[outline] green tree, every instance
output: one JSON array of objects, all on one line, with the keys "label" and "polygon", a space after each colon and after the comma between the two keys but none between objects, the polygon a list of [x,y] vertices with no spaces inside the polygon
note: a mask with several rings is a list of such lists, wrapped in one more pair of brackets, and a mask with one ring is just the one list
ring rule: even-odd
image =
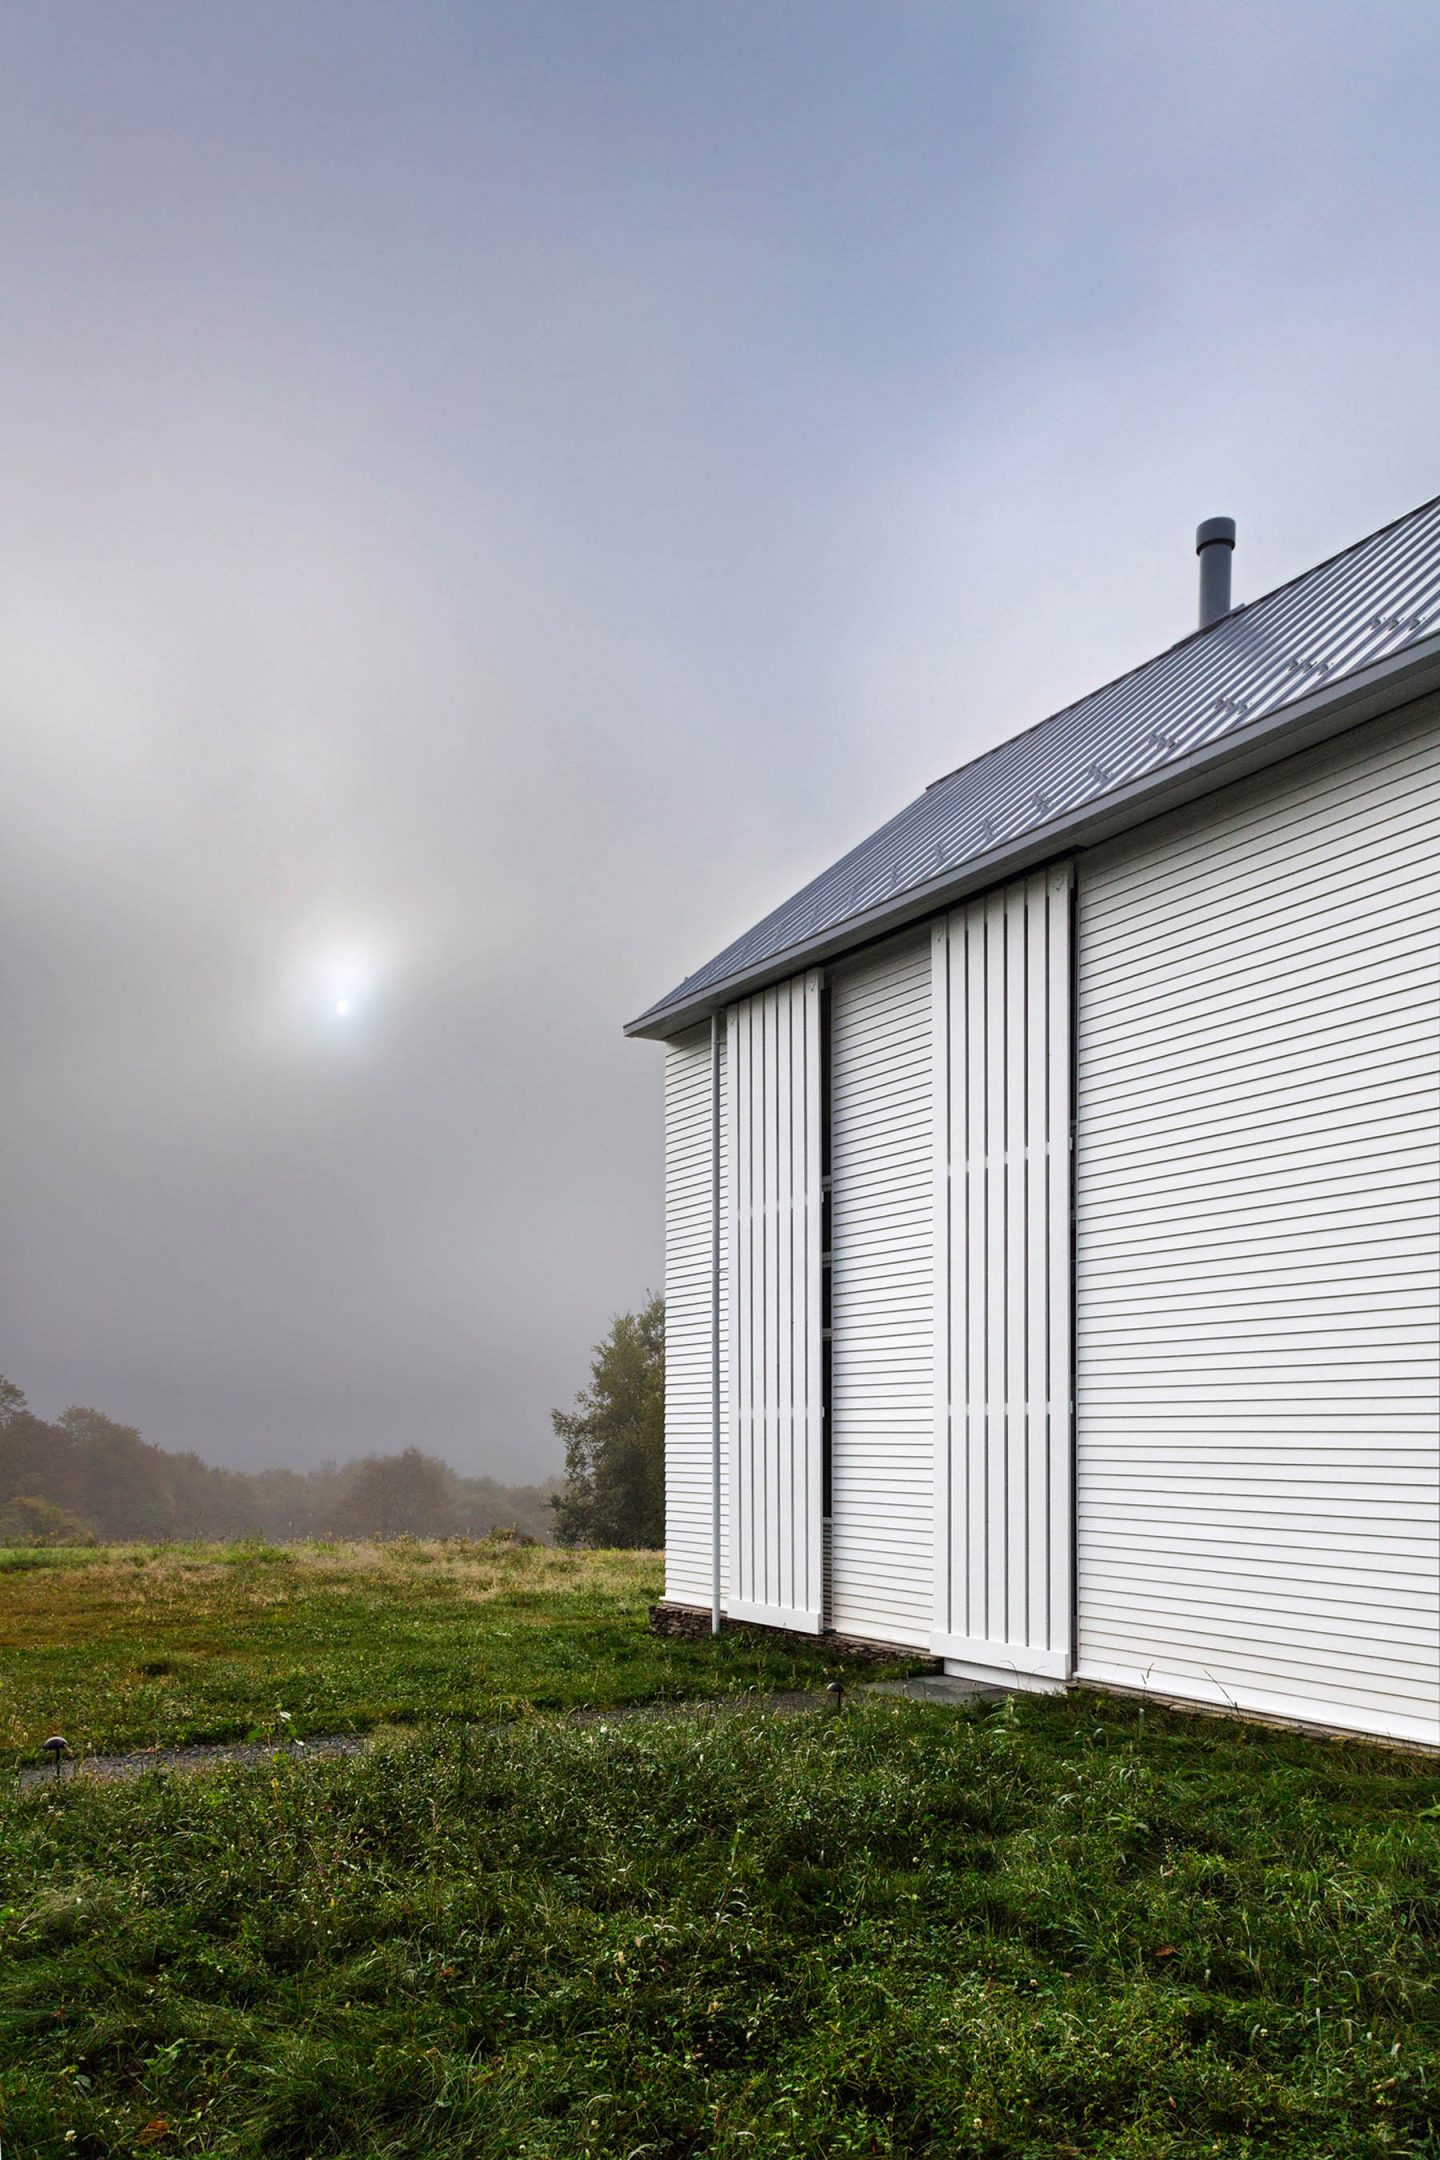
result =
[{"label": "green tree", "polygon": [[5,1426],[28,1409],[26,1396],[17,1385],[0,1374],[0,1427]]},{"label": "green tree", "polygon": [[654,1294],[639,1312],[620,1315],[593,1354],[590,1385],[579,1392],[575,1410],[552,1412],[554,1429],[565,1445],[564,1491],[552,1500],[558,1541],[572,1545],[654,1548],[664,1540],[664,1302]]},{"label": "green tree", "polygon": [[342,1533],[357,1537],[437,1536],[446,1534],[450,1528],[455,1478],[448,1466],[413,1446],[396,1455],[367,1457],[352,1464],[346,1475],[346,1487],[337,1512]]},{"label": "green tree", "polygon": [[55,1422],[57,1430],[66,1435],[79,1470],[79,1494],[86,1514],[112,1539],[165,1539],[179,1534],[190,1525],[182,1523],[175,1487],[179,1459],[145,1442],[135,1428],[125,1426],[93,1408],[78,1406],[66,1409]]}]

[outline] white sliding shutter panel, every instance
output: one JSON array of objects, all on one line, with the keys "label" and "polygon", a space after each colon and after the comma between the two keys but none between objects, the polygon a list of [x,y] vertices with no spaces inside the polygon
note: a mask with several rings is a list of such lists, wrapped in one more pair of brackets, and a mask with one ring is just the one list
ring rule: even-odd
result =
[{"label": "white sliding shutter panel", "polygon": [[841,1633],[928,1650],[933,1627],[934,1288],[931,985],[930,939],[923,931],[834,974],[831,987],[831,1625]]},{"label": "white sliding shutter panel", "polygon": [[952,913],[933,933],[937,1251],[936,1356],[938,1387],[935,1652],[959,1663],[1053,1680],[1069,1677],[1072,1647],[1071,874],[1069,865],[1027,877]]},{"label": "white sliding shutter panel", "polygon": [[[714,1234],[712,1155],[714,1129],[710,1029],[708,1023],[671,1040],[665,1047],[665,1223],[666,1375],[665,1420],[666,1597],[679,1603],[710,1606],[713,1586],[713,1314],[712,1285]],[[720,1351],[721,1413],[727,1372],[725,1347],[729,1308],[723,1279],[728,1241],[721,1235]],[[724,1189],[724,1036],[720,1041],[722,1098],[722,1194]]]},{"label": "white sliding shutter panel", "polygon": [[812,972],[740,1002],[728,1015],[729,1174],[732,1199],[729,1586],[725,1609],[729,1616],[818,1634],[823,1626],[822,1549],[821,1112],[820,974]]},{"label": "white sliding shutter panel", "polygon": [[1440,716],[1433,700],[1397,721],[1368,727],[1086,857],[1080,883],[1077,1258],[1080,1674],[1089,1679],[1402,1738],[1440,1742]]}]

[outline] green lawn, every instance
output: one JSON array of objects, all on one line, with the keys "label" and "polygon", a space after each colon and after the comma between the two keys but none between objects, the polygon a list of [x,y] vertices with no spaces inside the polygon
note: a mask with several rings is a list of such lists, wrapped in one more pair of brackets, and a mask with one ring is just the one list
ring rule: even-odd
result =
[{"label": "green lawn", "polygon": [[289,1734],[300,1736],[510,1715],[523,1708],[558,1709],[822,1684],[837,1662],[812,1647],[725,1636],[719,1644],[669,1642],[645,1632],[644,1608],[659,1595],[663,1562],[653,1553],[588,1554],[491,1542],[405,1540],[392,1545],[172,1546],[0,1553],[0,1764],[32,1753],[56,1730],[80,1753]]},{"label": "green lawn", "polygon": [[[872,1697],[831,1716],[704,1715],[575,1725],[543,1716],[386,1735],[363,1758],[23,1791],[0,1779],[0,2142],[6,2155],[354,2156],[354,2160],[635,2160],[1087,2155],[1095,2160],[1440,2155],[1440,1762],[1076,1696],[949,1711]],[[600,1699],[629,1668],[617,1639],[639,1631],[647,1562],[598,1555],[552,1581],[553,1612],[606,1610],[588,1683],[582,1626],[562,1699]],[[723,1687],[739,1646],[698,1644],[670,1679]],[[513,1584],[483,1605],[480,1627],[511,1628]],[[559,1687],[535,1641],[532,1670]]]}]

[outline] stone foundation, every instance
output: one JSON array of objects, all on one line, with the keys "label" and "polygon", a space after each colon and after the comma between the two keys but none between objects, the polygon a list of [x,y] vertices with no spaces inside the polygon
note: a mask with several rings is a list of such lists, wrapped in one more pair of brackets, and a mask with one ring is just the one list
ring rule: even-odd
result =
[{"label": "stone foundation", "polygon": [[[797,1636],[796,1631],[767,1625],[734,1621],[722,1615],[721,1625],[724,1632],[742,1632],[786,1642],[817,1640],[827,1649],[847,1658],[888,1663],[902,1660],[922,1670],[939,1674],[943,1669],[943,1661],[910,1647],[865,1640],[828,1631],[820,1638]],[[663,1601],[649,1607],[648,1622],[651,1631],[661,1636],[694,1640],[711,1634],[712,1620],[710,1609]]]}]

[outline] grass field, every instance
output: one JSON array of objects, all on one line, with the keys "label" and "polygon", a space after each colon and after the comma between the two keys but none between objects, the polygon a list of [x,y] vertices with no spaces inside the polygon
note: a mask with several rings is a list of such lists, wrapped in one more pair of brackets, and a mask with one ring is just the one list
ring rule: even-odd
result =
[{"label": "grass field", "polygon": [[644,1608],[660,1594],[661,1559],[649,1553],[586,1554],[492,1542],[402,1540],[391,1545],[175,1546],[0,1552],[0,1761],[35,1751],[50,1732],[61,1732],[78,1754],[200,1741],[311,1735],[511,1715],[522,1708],[557,1709],[822,1684],[831,1665],[817,1650],[725,1636],[719,1644],[668,1642],[645,1632]]},{"label": "grass field", "polygon": [[[1169,2160],[1303,2155],[1345,2160],[1440,2154],[1440,1763],[1076,1696],[953,1712],[871,1697],[836,1718],[708,1714],[580,1725],[538,1717],[386,1735],[362,1758],[95,1785],[0,1791],[0,2140],[7,2158],[158,2153],[408,2160],[678,2160],[682,2157]],[[646,1563],[600,1556],[570,1563],[539,1594],[601,1613],[596,1667],[584,1678],[585,1628],[559,1680],[532,1642],[532,1671],[571,1700],[595,1700],[632,1669],[613,1636],[639,1627]],[[723,1686],[736,1649],[700,1643],[677,1673]],[[475,1623],[510,1628],[508,1574]],[[343,1673],[316,1678],[337,1704],[364,1699]],[[194,1596],[216,1626],[220,1592],[202,1575]],[[7,1671],[22,1687],[26,1651],[9,1649]],[[343,1631],[342,1668],[362,1654]]]}]

